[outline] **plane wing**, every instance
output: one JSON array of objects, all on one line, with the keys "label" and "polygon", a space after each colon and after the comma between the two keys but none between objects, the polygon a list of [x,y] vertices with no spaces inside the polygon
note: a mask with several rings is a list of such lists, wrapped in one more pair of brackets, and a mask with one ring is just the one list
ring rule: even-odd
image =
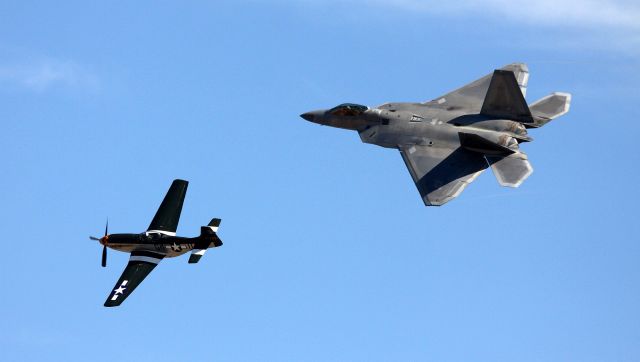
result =
[{"label": "plane wing", "polygon": [[[450,110],[463,109],[469,113],[480,113],[488,89],[492,78],[493,72],[492,73],[453,91],[426,103],[428,105],[434,107],[440,107]],[[528,68],[526,64],[522,63],[513,63],[500,68],[500,70],[512,71],[514,74],[523,96],[525,95],[529,76]]]},{"label": "plane wing", "polygon": [[459,195],[464,189],[471,182],[484,170],[489,166],[486,160],[482,154],[467,150],[461,147],[447,148],[411,145],[399,147],[400,152],[422,198],[426,206],[441,206]]},{"label": "plane wing", "polygon": [[164,255],[156,252],[146,251],[132,251],[129,262],[104,304],[105,307],[110,307],[119,306],[135,289],[146,277],[164,257]]},{"label": "plane wing", "polygon": [[150,232],[158,232],[175,236],[182,208],[188,185],[188,181],[182,180],[174,180],[171,186],[156,213],[147,231]]}]

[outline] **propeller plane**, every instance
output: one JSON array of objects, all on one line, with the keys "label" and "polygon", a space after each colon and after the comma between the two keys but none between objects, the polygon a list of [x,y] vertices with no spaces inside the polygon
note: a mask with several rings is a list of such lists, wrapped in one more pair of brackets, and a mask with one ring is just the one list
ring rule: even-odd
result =
[{"label": "propeller plane", "polygon": [[188,263],[197,263],[204,254],[208,248],[218,247],[223,244],[217,234],[221,219],[215,218],[206,226],[202,226],[200,235],[192,238],[176,236],[176,231],[188,185],[188,181],[176,179],[172,184],[147,230],[142,233],[108,234],[108,220],[102,238],[92,237],[89,239],[98,241],[103,245],[102,254],[102,267],[106,267],[107,257],[107,248],[130,253],[130,259],[125,269],[104,303],[105,308],[119,306],[149,274],[164,257],[176,257],[191,251]]}]

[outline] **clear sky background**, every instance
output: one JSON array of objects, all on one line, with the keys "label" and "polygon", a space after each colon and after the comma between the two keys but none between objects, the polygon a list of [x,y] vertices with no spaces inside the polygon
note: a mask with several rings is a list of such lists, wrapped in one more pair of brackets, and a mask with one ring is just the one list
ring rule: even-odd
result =
[{"label": "clear sky background", "polygon": [[[450,6],[434,1],[280,1],[105,2],[101,3],[8,1],[0,3],[0,226],[3,251],[0,255],[0,359],[4,361],[545,361],[640,361],[640,243],[639,200],[640,8],[636,1],[462,1]],[[536,141],[523,145],[536,171],[518,190],[500,188],[490,170],[484,173],[458,198],[441,208],[425,208],[398,152],[361,143],[356,133],[307,123],[298,114],[348,101],[374,106],[389,101],[423,101],[433,99],[511,62],[527,62],[531,73],[527,97],[530,102],[556,90],[574,94],[570,113],[531,133]],[[100,268],[101,246],[87,237],[101,234],[108,216],[111,232],[143,232],[174,177],[191,181],[177,233],[192,236],[213,217],[222,217],[223,248],[209,250],[198,265],[187,265],[188,256],[165,260],[120,308],[101,307],[128,260],[128,254],[109,251],[108,268]]]}]

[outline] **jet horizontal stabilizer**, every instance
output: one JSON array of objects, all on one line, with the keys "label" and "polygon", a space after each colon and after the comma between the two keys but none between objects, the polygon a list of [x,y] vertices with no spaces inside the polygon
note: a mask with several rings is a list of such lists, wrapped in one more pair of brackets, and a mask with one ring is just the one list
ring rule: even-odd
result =
[{"label": "jet horizontal stabilizer", "polygon": [[533,103],[530,107],[534,122],[531,124],[527,124],[527,126],[536,128],[544,125],[554,119],[565,114],[569,111],[571,99],[571,94],[567,93],[556,92],[544,97]]},{"label": "jet horizontal stabilizer", "polygon": [[533,171],[533,169],[528,159],[527,155],[521,152],[517,152],[505,157],[486,156],[487,161],[491,166],[493,172],[500,185],[515,188],[519,186],[524,180],[530,176]]}]

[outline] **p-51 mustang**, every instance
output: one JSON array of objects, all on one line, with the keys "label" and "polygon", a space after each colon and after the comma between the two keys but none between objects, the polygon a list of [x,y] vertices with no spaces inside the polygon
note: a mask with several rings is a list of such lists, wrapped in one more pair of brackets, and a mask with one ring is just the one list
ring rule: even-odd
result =
[{"label": "p-51 mustang", "polygon": [[301,118],[318,124],[358,131],[362,142],[399,150],[426,206],[441,206],[454,198],[485,169],[491,167],[498,181],[502,186],[517,187],[531,174],[533,169],[526,154],[519,148],[521,143],[532,141],[526,129],[542,127],[550,121],[568,112],[571,99],[571,94],[557,92],[542,98],[530,105],[524,99],[529,74],[527,66],[521,63],[515,63],[506,66],[467,85],[428,102],[418,103],[387,103],[374,108],[355,104],[346,103],[328,110],[318,110],[302,114]]},{"label": "p-51 mustang", "polygon": [[105,236],[98,238],[91,236],[90,239],[99,241],[103,245],[102,258],[102,267],[106,267],[107,247],[116,250],[130,253],[130,259],[122,275],[109,295],[104,305],[106,307],[119,306],[136,288],[164,257],[177,257],[192,250],[188,263],[197,263],[204,254],[208,248],[221,246],[222,242],[216,233],[222,220],[215,218],[206,226],[202,226],[200,235],[192,238],[180,237],[176,236],[176,231],[188,185],[188,181],[180,180],[174,180],[146,232],[135,234],[108,234],[108,222],[105,231]]}]

